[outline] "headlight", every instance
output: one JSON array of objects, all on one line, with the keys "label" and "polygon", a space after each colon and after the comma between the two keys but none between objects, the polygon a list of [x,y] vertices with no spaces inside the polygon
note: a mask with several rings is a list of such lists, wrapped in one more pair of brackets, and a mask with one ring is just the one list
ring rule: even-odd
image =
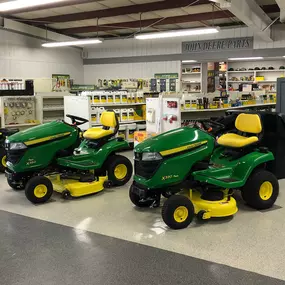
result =
[{"label": "headlight", "polygon": [[10,143],[10,150],[20,150],[25,149],[28,147],[23,143],[19,142],[17,143]]},{"label": "headlight", "polygon": [[160,160],[162,159],[162,157],[159,153],[155,153],[148,152],[144,153],[142,155],[142,160],[145,161]]}]

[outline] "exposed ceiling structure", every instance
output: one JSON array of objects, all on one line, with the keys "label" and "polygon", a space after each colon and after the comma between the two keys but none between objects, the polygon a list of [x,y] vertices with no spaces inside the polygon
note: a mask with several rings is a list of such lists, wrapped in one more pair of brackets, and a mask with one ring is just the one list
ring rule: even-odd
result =
[{"label": "exposed ceiling structure", "polygon": [[[270,36],[266,28],[273,19],[280,16],[280,9],[275,0],[215,0],[216,3],[206,0],[91,0],[67,0],[62,2],[54,3],[41,6],[22,9],[12,13],[2,14],[1,16],[13,19],[28,24],[52,30],[56,32],[78,38],[101,37],[105,38],[130,37],[140,32],[147,32],[171,30],[202,27],[209,26],[218,26],[247,25],[254,29],[260,29],[262,37],[270,40]],[[251,9],[250,12],[244,13],[240,11],[241,7]],[[226,5],[230,2],[232,3],[231,8]],[[8,0],[1,0],[0,2],[5,2]],[[249,6],[243,6],[249,2]]]}]

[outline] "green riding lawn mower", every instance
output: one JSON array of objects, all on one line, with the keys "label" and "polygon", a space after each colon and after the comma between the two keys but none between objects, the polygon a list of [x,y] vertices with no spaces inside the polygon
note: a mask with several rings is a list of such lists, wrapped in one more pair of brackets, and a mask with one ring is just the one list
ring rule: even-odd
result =
[{"label": "green riding lawn mower", "polygon": [[4,173],[6,169],[7,158],[6,154],[5,145],[5,140],[10,136],[20,131],[18,130],[20,129],[12,128],[2,128],[4,129],[0,129],[0,172]]},{"label": "green riding lawn mower", "polygon": [[116,153],[129,147],[128,142],[120,138],[115,137],[119,129],[118,119],[113,111],[102,112],[101,119],[102,128],[91,128],[84,133],[82,139],[82,132],[79,126],[87,122],[87,120],[71,115],[66,116],[72,120],[71,124],[61,121],[55,121],[23,131],[21,131],[11,136],[6,140],[5,145],[7,156],[7,163],[6,174],[8,183],[13,189],[18,190],[25,189],[26,197],[33,203],[43,203],[49,200],[54,191],[61,193],[64,198],[75,197],[79,197],[99,192],[106,188],[123,185],[129,181],[132,176],[133,169],[130,160]]},{"label": "green riding lawn mower", "polygon": [[[234,215],[238,210],[236,201],[233,196],[234,190],[239,189],[245,202],[251,207],[258,210],[264,210],[272,207],[276,200],[279,192],[278,179],[285,178],[285,120],[282,115],[275,113],[258,112],[260,113],[233,113],[228,116],[229,120],[234,122],[233,127],[228,126],[218,138],[196,126],[177,129],[146,140],[137,146],[135,150],[135,173],[134,180],[129,193],[130,199],[137,207],[159,207],[161,195],[168,198],[162,208],[162,219],[171,229],[181,229],[187,227],[192,221],[195,215],[202,221],[214,217],[224,217]],[[215,121],[204,122],[205,129],[221,128],[221,123]]]}]

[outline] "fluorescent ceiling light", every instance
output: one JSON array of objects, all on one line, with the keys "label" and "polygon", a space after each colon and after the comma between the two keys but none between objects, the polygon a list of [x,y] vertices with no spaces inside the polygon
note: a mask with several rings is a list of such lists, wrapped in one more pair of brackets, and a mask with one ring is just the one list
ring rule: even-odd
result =
[{"label": "fluorescent ceiling light", "polygon": [[54,42],[46,43],[42,44],[43,47],[54,48],[52,47],[57,47],[74,46],[78,46],[87,45],[103,43],[101,39],[87,39],[85,40],[77,40],[73,41],[59,42]]},{"label": "fluorescent ceiling light", "polygon": [[217,33],[219,32],[219,30],[216,26],[215,28],[207,28],[191,29],[177,30],[162,32],[149,33],[143,34],[139,34],[135,36],[135,38],[140,40],[155,39],[168,38],[177,37],[190,36],[201,35]]},{"label": "fluorescent ceiling light", "polygon": [[261,60],[265,58],[262,57],[246,57],[242,58],[228,58],[228,60],[236,61],[251,60]]},{"label": "fluorescent ceiling light", "polygon": [[40,6],[52,3],[59,2],[63,2],[67,0],[64,0],[24,0],[15,0],[17,1],[12,1],[1,3],[0,4],[0,12],[4,12],[14,10],[31,7],[36,6]]},{"label": "fluorescent ceiling light", "polygon": [[183,60],[182,63],[194,63],[198,61],[195,60]]}]

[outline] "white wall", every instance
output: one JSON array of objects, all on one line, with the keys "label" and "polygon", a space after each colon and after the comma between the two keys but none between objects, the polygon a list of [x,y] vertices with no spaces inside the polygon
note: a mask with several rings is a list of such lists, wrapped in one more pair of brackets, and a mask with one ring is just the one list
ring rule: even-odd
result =
[{"label": "white wall", "polygon": [[60,73],[65,74],[70,74],[75,81],[79,83],[84,83],[84,78],[83,63],[80,50],[72,48],[54,49],[50,49],[42,48],[41,45],[43,41],[38,39],[4,30],[0,30],[0,77],[38,78],[44,77],[46,78],[50,78],[52,74],[56,74]]},{"label": "white wall", "polygon": [[[103,44],[90,49],[85,49],[88,53],[88,58],[107,58],[118,57],[141,56],[153,55],[174,54],[180,54],[182,50],[182,42],[187,41],[203,40],[228,38],[245,37],[250,37],[254,35],[251,29],[245,27],[240,28],[227,28],[223,29],[217,34],[193,37],[177,38],[141,41],[136,39],[114,40],[105,41]],[[285,24],[274,26],[272,35],[275,41],[271,42],[264,42],[261,38],[257,37],[254,38],[254,49],[276,48],[285,47]]]},{"label": "white wall", "polygon": [[85,84],[97,84],[98,79],[107,79],[130,78],[152,78],[155,73],[180,73],[180,61],[168,61],[166,62],[158,62],[136,63],[117,64],[95,65],[88,65],[84,66],[84,74]]}]

